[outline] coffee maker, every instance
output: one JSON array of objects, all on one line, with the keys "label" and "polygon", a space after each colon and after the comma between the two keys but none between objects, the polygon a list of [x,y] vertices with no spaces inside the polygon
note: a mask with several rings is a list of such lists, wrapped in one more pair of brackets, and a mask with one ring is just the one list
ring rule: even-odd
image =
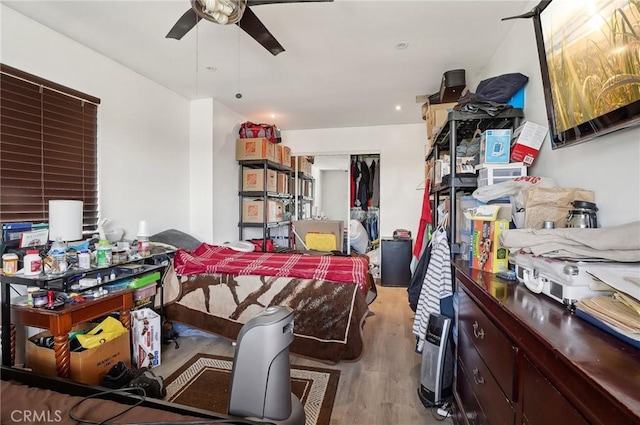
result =
[{"label": "coffee maker", "polygon": [[597,212],[598,210],[595,203],[585,201],[577,200],[572,202],[573,207],[568,213],[566,220],[566,227],[571,228],[598,228],[596,211]]}]

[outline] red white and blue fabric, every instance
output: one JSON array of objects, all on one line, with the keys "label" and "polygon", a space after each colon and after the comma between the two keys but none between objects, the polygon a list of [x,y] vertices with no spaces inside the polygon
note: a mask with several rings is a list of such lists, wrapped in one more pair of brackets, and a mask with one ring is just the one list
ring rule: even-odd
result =
[{"label": "red white and blue fabric", "polygon": [[347,257],[323,255],[309,255],[299,254],[262,252],[239,252],[223,246],[209,245],[204,243],[191,252],[180,248],[175,254],[174,265],[177,275],[213,274],[253,275],[323,280],[346,284],[357,284],[362,292],[366,294],[368,266],[367,259],[359,257]]}]

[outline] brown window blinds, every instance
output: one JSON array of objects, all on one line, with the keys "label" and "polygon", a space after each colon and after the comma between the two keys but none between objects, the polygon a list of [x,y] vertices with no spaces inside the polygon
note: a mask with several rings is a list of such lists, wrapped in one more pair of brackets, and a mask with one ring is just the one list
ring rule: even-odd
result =
[{"label": "brown window blinds", "polygon": [[97,148],[97,110],[99,99],[26,73],[0,63],[0,223],[17,222],[48,222],[48,201],[54,199],[82,200],[84,207],[84,228],[91,231],[97,227],[98,213]]}]

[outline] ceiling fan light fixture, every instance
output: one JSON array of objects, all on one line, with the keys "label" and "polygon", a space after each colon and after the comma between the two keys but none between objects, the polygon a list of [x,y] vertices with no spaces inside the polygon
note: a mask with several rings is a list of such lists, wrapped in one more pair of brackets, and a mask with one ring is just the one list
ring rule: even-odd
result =
[{"label": "ceiling fan light fixture", "polygon": [[233,24],[237,23],[241,19],[246,6],[246,0],[192,0],[192,6],[196,12],[198,14],[205,19],[213,21],[223,25]]}]

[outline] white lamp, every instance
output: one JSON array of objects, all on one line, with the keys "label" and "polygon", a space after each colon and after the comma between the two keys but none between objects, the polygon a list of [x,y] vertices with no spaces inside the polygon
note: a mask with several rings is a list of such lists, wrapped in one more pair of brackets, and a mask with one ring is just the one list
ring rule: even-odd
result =
[{"label": "white lamp", "polygon": [[74,200],[49,200],[49,239],[54,241],[58,238],[63,241],[74,241],[82,239],[83,219],[83,202]]}]

